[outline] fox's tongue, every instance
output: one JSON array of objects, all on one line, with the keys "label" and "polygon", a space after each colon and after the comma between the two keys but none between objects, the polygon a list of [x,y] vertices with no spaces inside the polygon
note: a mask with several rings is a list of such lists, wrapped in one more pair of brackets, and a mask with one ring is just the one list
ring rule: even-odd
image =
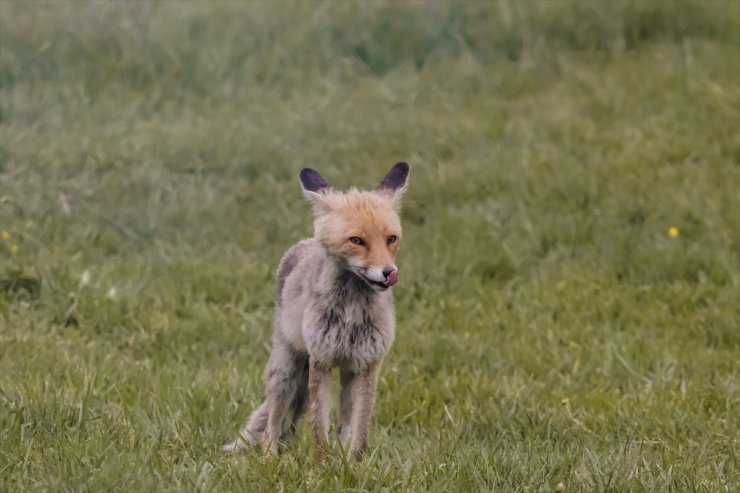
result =
[{"label": "fox's tongue", "polygon": [[392,286],[398,282],[398,271],[393,271],[386,279],[384,283],[387,286]]}]

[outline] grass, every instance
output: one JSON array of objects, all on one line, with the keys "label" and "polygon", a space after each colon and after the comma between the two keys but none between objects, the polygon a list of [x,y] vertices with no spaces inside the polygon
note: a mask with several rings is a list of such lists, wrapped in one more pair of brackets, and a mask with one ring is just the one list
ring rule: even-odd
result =
[{"label": "grass", "polygon": [[[421,3],[51,2],[4,0],[0,5],[0,231],[0,393],[0,491],[550,491],[561,481],[568,491],[740,491],[740,192],[740,7],[730,1]],[[382,373],[368,461],[346,464],[336,450],[324,468],[311,463],[305,422],[293,447],[278,458],[222,455],[217,446],[232,438],[264,393],[260,377],[269,352],[276,261],[292,243],[310,234],[310,212],[300,193],[296,172],[304,165],[314,166],[339,187],[372,186],[395,161],[409,160],[414,168],[403,212],[405,238],[399,261],[402,278],[396,289],[399,335]]]}]

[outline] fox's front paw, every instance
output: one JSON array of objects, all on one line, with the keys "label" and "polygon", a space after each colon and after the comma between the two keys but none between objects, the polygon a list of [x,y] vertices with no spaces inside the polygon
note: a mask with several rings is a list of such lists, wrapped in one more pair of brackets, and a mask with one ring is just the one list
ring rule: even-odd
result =
[{"label": "fox's front paw", "polygon": [[313,455],[315,461],[320,464],[324,464],[326,462],[327,456],[326,450],[323,446],[318,446],[314,448]]},{"label": "fox's front paw", "polygon": [[337,433],[340,445],[343,450],[348,450],[351,442],[350,426],[344,425],[340,425],[338,428]]},{"label": "fox's front paw", "polygon": [[278,455],[279,450],[278,441],[272,440],[267,436],[265,436],[262,441],[262,449],[264,454],[267,455],[274,456]]},{"label": "fox's front paw", "polygon": [[367,455],[368,449],[367,445],[362,445],[358,444],[357,446],[352,445],[350,453],[352,457],[358,462],[362,462]]}]

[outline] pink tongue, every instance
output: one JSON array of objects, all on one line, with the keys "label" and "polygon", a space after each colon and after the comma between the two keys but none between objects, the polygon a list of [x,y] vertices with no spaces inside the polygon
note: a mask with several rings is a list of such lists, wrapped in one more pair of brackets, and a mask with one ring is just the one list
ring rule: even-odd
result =
[{"label": "pink tongue", "polygon": [[398,279],[398,271],[394,271],[386,278],[385,283],[386,286],[392,286],[397,283]]}]

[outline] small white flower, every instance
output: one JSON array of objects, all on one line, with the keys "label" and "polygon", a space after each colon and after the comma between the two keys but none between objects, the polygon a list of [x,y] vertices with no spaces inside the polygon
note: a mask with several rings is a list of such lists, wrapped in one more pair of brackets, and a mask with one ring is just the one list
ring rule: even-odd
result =
[{"label": "small white flower", "polygon": [[114,300],[116,297],[117,291],[115,287],[113,285],[107,292],[106,297],[111,300]]}]

